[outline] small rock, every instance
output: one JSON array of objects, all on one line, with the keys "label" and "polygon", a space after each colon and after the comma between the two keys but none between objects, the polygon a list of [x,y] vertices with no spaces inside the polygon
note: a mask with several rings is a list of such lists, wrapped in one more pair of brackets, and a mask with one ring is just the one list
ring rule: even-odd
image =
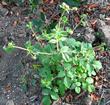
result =
[{"label": "small rock", "polygon": [[88,27],[87,27],[84,34],[84,38],[87,42],[92,43],[96,40],[95,39],[94,30],[92,28]]},{"label": "small rock", "polygon": [[14,104],[13,100],[8,100],[6,104],[7,105],[14,105]]},{"label": "small rock", "polygon": [[0,105],[5,105],[7,101],[7,100],[4,96],[4,94],[0,94]]},{"label": "small rock", "polygon": [[101,40],[102,38],[102,42],[103,41],[108,45],[106,46],[110,47],[110,25],[107,25],[104,21],[99,19],[97,22],[97,27],[98,31],[102,33]]},{"label": "small rock", "polygon": [[5,16],[8,12],[8,10],[6,8],[0,7],[0,15],[4,15],[5,13]]},{"label": "small rock", "polygon": [[106,18],[106,24],[109,25],[110,25],[110,17]]}]

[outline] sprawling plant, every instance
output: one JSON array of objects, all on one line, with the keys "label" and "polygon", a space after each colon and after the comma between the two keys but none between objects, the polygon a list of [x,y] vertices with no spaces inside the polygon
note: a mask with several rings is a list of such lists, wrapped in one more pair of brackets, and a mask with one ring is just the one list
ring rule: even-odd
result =
[{"label": "sprawling plant", "polygon": [[[56,25],[54,29],[52,29],[50,33],[47,33],[45,30],[40,37],[39,35],[39,38],[44,42],[40,43],[41,41],[34,45],[32,45],[30,41],[25,44],[25,48],[19,47],[13,44],[12,42],[10,43],[9,44],[7,48],[4,49],[9,50],[12,48],[18,48],[24,50],[26,50],[30,55],[31,53],[32,57],[38,60],[40,65],[38,69],[40,77],[41,77],[41,83],[43,99],[42,100],[43,105],[50,105],[53,99],[54,100],[58,100],[60,96],[63,96],[68,89],[70,89],[74,91],[79,94],[81,91],[85,91],[92,92],[95,90],[93,76],[95,76],[97,71],[102,68],[100,61],[96,60],[95,55],[95,53],[91,44],[77,41],[74,38],[70,37],[66,37],[71,34],[72,34],[73,31],[68,27],[64,27],[68,22],[68,20],[66,16],[64,14],[69,12],[70,8],[68,5],[64,4],[62,4],[61,7],[63,10],[64,11],[60,19],[58,24]],[[46,44],[41,44],[44,43]]]}]

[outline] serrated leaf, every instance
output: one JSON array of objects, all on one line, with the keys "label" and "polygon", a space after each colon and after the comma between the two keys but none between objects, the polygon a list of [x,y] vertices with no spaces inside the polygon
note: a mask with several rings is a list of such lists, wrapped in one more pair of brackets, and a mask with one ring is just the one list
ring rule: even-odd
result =
[{"label": "serrated leaf", "polygon": [[81,88],[79,87],[75,87],[75,92],[79,94],[81,92]]},{"label": "serrated leaf", "polygon": [[73,72],[69,70],[67,73],[67,76],[71,78],[71,80],[74,76]]},{"label": "serrated leaf", "polygon": [[42,100],[43,105],[51,105],[51,101],[49,96],[44,96]]},{"label": "serrated leaf", "polygon": [[71,89],[75,89],[76,85],[75,87],[75,83],[73,83],[70,88]]},{"label": "serrated leaf", "polygon": [[87,88],[88,84],[83,82],[82,85],[83,90],[87,90]]},{"label": "serrated leaf", "polygon": [[58,94],[56,92],[52,91],[51,94],[51,98],[54,100],[58,100],[59,98]]},{"label": "serrated leaf", "polygon": [[65,77],[64,80],[64,85],[68,88],[69,88],[71,84],[71,80],[69,78]]},{"label": "serrated leaf", "polygon": [[64,62],[68,62],[69,56],[66,54],[62,53],[62,58],[66,61]]},{"label": "serrated leaf", "polygon": [[42,94],[45,95],[49,95],[50,91],[50,89],[42,89]]},{"label": "serrated leaf", "polygon": [[65,76],[65,72],[63,70],[59,70],[61,71],[58,73],[58,77],[64,77]]},{"label": "serrated leaf", "polygon": [[96,70],[98,69],[98,70],[102,68],[102,65],[100,61],[94,61],[94,64],[93,65]]},{"label": "serrated leaf", "polygon": [[25,43],[25,47],[28,49],[31,49],[31,51],[33,47],[30,41],[28,41]]},{"label": "serrated leaf", "polygon": [[86,72],[85,74],[84,72],[82,75],[83,78],[86,78],[87,76]]},{"label": "serrated leaf", "polygon": [[92,84],[94,82],[93,78],[89,77],[87,77],[86,80],[87,83]]},{"label": "serrated leaf", "polygon": [[62,81],[60,80],[58,81],[59,91],[62,96],[63,96],[65,92],[66,88]]},{"label": "serrated leaf", "polygon": [[61,52],[68,52],[69,51],[69,47],[68,46],[64,46],[61,48]]},{"label": "serrated leaf", "polygon": [[77,85],[75,86],[81,86],[81,83],[79,82],[74,83]]},{"label": "serrated leaf", "polygon": [[67,23],[68,19],[65,15],[64,17],[63,15],[62,20],[64,23]]},{"label": "serrated leaf", "polygon": [[10,53],[15,49],[10,47],[9,47],[5,47],[3,48],[5,52]]},{"label": "serrated leaf", "polygon": [[88,90],[90,93],[94,91],[95,89],[96,88],[92,85],[88,85]]},{"label": "serrated leaf", "polygon": [[94,76],[96,75],[96,72],[94,70],[90,73]]},{"label": "serrated leaf", "polygon": [[93,69],[91,65],[90,64],[86,64],[86,67],[87,71],[92,72]]},{"label": "serrated leaf", "polygon": [[70,63],[64,63],[64,68],[69,71],[70,71],[72,67]]},{"label": "serrated leaf", "polygon": [[15,45],[13,42],[9,42],[7,48],[5,45],[3,48],[7,53],[11,53],[14,49],[14,45]]}]

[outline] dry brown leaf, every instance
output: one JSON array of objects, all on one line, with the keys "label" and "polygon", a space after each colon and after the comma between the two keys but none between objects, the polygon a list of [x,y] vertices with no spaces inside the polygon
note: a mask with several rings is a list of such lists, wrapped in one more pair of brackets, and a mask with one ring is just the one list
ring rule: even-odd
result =
[{"label": "dry brown leaf", "polygon": [[105,8],[101,8],[101,13],[107,13],[107,8],[103,7]]},{"label": "dry brown leaf", "polygon": [[4,1],[2,1],[2,5],[5,6],[9,5]]},{"label": "dry brown leaf", "polygon": [[88,9],[93,9],[98,7],[99,5],[94,3],[93,4],[89,4],[87,5]]},{"label": "dry brown leaf", "polygon": [[77,16],[75,16],[74,19],[75,23],[79,24],[80,20],[81,19]]},{"label": "dry brown leaf", "polygon": [[11,84],[9,84],[5,86],[5,90],[6,92],[11,91]]},{"label": "dry brown leaf", "polygon": [[97,20],[95,19],[91,20],[90,19],[90,24],[93,29],[96,29],[96,26]]},{"label": "dry brown leaf", "polygon": [[16,27],[18,23],[18,20],[15,20],[13,23],[13,27]]},{"label": "dry brown leaf", "polygon": [[106,21],[107,25],[110,25],[110,17],[106,18]]},{"label": "dry brown leaf", "polygon": [[91,93],[90,96],[91,100],[94,101],[98,101],[101,97],[98,95],[94,93]]}]

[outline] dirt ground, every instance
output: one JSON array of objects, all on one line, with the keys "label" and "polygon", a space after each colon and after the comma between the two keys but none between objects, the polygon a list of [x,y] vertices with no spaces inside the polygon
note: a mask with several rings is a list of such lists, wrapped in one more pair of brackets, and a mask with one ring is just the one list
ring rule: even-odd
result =
[{"label": "dirt ground", "polygon": [[[37,99],[39,96],[40,87],[36,85],[36,87],[29,86],[28,88],[28,92],[24,92],[21,88],[20,84],[20,80],[22,76],[22,75],[29,74],[30,62],[32,62],[32,60],[28,57],[27,56],[25,52],[19,50],[15,50],[14,52],[8,54],[3,51],[3,46],[8,45],[6,44],[10,41],[14,41],[17,45],[22,46],[23,46],[27,39],[28,41],[29,39],[29,31],[26,31],[26,24],[29,19],[26,20],[27,16],[25,13],[26,9],[18,7],[12,7],[10,12],[7,8],[3,8],[1,5],[0,7],[0,105],[32,105],[31,100],[31,98],[35,98],[36,100],[34,103],[37,103],[34,105],[39,105],[39,99],[37,100]],[[27,57],[29,59],[24,59]],[[36,81],[37,83],[37,80]]]}]

